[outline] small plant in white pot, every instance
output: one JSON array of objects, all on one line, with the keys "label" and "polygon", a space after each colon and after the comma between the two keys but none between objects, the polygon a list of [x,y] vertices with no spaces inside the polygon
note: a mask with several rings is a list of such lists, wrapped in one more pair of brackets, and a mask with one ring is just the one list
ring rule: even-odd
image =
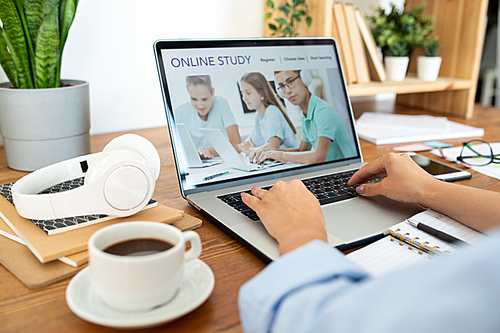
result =
[{"label": "small plant in white pot", "polygon": [[78,0],[0,0],[0,63],[10,82],[0,83],[0,131],[3,139],[8,167],[19,170],[30,171],[73,157],[90,153],[90,120],[89,87],[87,82],[74,80],[60,80],[62,54],[65,43],[76,12]]},{"label": "small plant in white pot", "polygon": [[389,80],[402,81],[406,75],[406,71],[409,57],[413,49],[422,45],[426,35],[432,31],[432,17],[421,15],[426,6],[422,5],[408,10],[407,11],[391,3],[391,8],[388,12],[385,8],[379,6],[374,9],[375,15],[367,17],[371,24],[371,30],[374,38],[378,46],[382,48],[388,77]]},{"label": "small plant in white pot", "polygon": [[396,35],[394,41],[388,41],[387,45],[387,49],[385,53],[384,59],[388,80],[397,81],[403,81],[406,75],[407,70],[409,61],[409,49],[407,45],[404,41],[398,39],[397,39]]},{"label": "small plant in white pot", "polygon": [[438,77],[442,61],[442,57],[439,56],[440,52],[440,47],[439,36],[427,37],[423,45],[425,56],[419,56],[417,59],[417,75],[421,80],[428,81],[435,81]]}]

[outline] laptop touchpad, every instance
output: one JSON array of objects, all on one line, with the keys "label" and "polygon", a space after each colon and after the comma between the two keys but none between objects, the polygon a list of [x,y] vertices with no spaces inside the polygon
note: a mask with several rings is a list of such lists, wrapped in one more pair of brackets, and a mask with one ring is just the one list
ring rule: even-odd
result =
[{"label": "laptop touchpad", "polygon": [[372,235],[378,234],[389,229],[389,227],[423,210],[416,206],[397,202],[383,197],[367,198],[358,197],[354,199],[328,205],[321,206],[326,220],[326,228],[328,232],[342,239],[346,242],[350,242],[356,240]]}]

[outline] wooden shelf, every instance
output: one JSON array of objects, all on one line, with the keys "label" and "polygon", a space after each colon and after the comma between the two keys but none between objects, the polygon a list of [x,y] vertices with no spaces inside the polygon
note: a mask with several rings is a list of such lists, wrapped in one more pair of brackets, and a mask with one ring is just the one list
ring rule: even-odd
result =
[{"label": "wooden shelf", "polygon": [[[349,96],[365,96],[388,92],[398,93],[396,101],[400,104],[433,112],[440,114],[465,118],[471,118],[473,114],[475,97],[484,37],[485,24],[488,0],[405,0],[407,9],[413,8],[421,4],[427,5],[423,15],[432,15],[434,19],[434,30],[433,34],[439,36],[442,47],[442,63],[440,73],[441,77],[436,82],[427,82],[418,80],[415,76],[416,70],[416,58],[424,52],[420,49],[413,50],[408,71],[410,76],[401,82],[383,82],[358,83],[348,85]],[[332,0],[307,0],[310,15],[313,19],[312,27],[308,27],[304,24],[300,26],[298,34],[302,37],[308,36],[315,37],[326,36],[330,37],[334,35],[334,17]],[[264,36],[270,36],[271,31],[264,21]]]},{"label": "wooden shelf", "polygon": [[466,90],[472,88],[472,83],[470,80],[442,77],[439,78],[435,81],[429,82],[418,79],[416,76],[409,74],[404,81],[371,82],[364,84],[351,84],[347,86],[348,92],[351,97],[356,96],[363,96],[374,95],[380,93],[386,93],[390,92],[398,94],[403,94],[429,92],[445,91],[462,90]]}]

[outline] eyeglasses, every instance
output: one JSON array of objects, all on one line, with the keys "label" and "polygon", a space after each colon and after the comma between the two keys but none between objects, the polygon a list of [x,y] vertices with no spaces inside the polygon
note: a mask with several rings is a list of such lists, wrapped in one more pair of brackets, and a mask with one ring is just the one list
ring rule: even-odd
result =
[{"label": "eyeglasses", "polygon": [[285,88],[292,89],[293,89],[295,85],[295,81],[301,76],[299,74],[298,76],[292,79],[291,79],[286,83],[278,86],[278,90],[279,88],[283,93],[285,92]]},{"label": "eyeglasses", "polygon": [[464,143],[460,154],[457,160],[467,165],[474,166],[483,166],[488,165],[492,163],[496,164],[500,164],[500,154],[494,154],[491,146],[488,142],[481,140],[473,140]]}]

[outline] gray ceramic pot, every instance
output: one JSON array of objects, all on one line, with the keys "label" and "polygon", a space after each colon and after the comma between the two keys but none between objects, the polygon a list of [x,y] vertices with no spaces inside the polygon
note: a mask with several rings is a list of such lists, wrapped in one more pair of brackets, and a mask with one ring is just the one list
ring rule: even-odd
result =
[{"label": "gray ceramic pot", "polygon": [[32,171],[48,165],[74,157],[90,153],[90,116],[89,85],[87,81],[66,80],[62,83],[71,85],[59,88],[39,89],[12,89],[10,83],[0,83],[0,132],[2,136],[8,166],[13,169],[25,171]]}]

